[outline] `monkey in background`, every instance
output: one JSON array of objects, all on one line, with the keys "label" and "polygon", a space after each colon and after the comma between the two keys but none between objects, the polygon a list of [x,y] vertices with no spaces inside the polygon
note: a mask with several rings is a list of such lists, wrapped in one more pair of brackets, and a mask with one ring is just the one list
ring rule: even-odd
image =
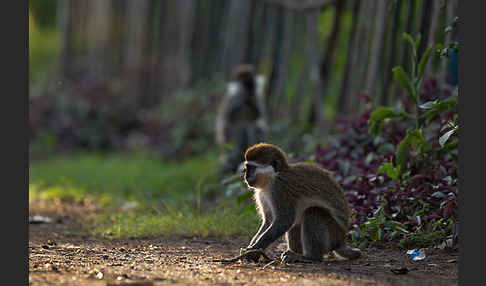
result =
[{"label": "monkey in background", "polygon": [[263,140],[267,129],[265,111],[264,95],[265,77],[262,75],[255,75],[253,65],[245,64],[237,67],[233,72],[232,79],[228,84],[226,94],[219,107],[216,123],[216,141],[223,153],[223,150],[226,144],[232,144],[231,150],[222,156],[222,166],[220,175],[223,176],[230,174],[234,174],[240,165],[244,160],[243,155],[246,149],[250,146]]},{"label": "monkey in background", "polygon": [[[361,257],[361,250],[345,245],[345,239],[348,228],[350,211],[342,188],[332,177],[331,173],[316,164],[306,163],[288,163],[284,152],[277,146],[271,144],[261,143],[249,147],[244,154],[245,160],[243,172],[246,184],[256,192],[254,196],[262,223],[258,231],[245,250],[264,250],[272,243],[284,235],[287,245],[287,249],[281,256],[282,261],[289,263],[300,262],[321,262],[324,254],[334,251],[340,256],[350,259],[355,259]],[[259,255],[247,259],[258,261]]]}]

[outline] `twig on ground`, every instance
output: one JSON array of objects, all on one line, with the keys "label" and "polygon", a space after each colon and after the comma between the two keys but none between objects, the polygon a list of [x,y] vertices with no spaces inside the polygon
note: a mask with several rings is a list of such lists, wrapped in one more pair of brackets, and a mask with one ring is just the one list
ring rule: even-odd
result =
[{"label": "twig on ground", "polygon": [[283,263],[281,260],[275,259],[271,261],[263,266],[262,269],[266,269],[267,267],[277,263]]}]

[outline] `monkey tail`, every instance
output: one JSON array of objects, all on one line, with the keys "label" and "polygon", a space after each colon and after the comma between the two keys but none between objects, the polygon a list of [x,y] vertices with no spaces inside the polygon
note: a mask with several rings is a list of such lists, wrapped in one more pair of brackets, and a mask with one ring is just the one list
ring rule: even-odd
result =
[{"label": "monkey tail", "polygon": [[361,257],[361,250],[357,248],[351,248],[350,246],[346,245],[342,247],[335,250],[336,253],[341,256],[348,259],[356,259],[360,257]]}]

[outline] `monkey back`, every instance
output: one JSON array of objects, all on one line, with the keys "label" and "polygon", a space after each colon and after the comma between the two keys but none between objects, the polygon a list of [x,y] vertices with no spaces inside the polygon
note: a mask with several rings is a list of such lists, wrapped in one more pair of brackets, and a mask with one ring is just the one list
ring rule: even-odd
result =
[{"label": "monkey back", "polygon": [[280,183],[281,187],[287,186],[286,189],[290,192],[293,197],[300,198],[313,198],[319,206],[326,205],[326,208],[340,226],[343,228],[344,232],[348,232],[350,210],[343,189],[337,181],[332,177],[332,173],[316,164],[308,163],[296,163],[294,164],[289,164],[289,168],[281,171],[283,172],[277,175],[275,181]]}]

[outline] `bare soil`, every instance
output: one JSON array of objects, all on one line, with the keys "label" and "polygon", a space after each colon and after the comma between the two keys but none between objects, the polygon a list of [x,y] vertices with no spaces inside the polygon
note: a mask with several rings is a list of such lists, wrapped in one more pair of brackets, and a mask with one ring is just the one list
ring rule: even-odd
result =
[{"label": "bare soil", "polygon": [[[30,203],[30,215],[44,215],[53,219],[52,223],[29,224],[29,284],[34,286],[41,285],[226,285],[413,285],[458,285],[458,271],[459,255],[457,251],[447,251],[431,248],[426,250],[426,259],[413,262],[404,250],[396,248],[385,249],[376,247],[364,249],[362,258],[353,261],[337,258],[330,258],[319,264],[304,264],[270,265],[242,262],[226,265],[212,260],[237,256],[239,248],[248,244],[248,238],[209,238],[187,237],[167,237],[140,239],[114,239],[96,238],[85,235],[90,217],[100,211],[95,205],[63,202],[59,201],[35,201]],[[277,258],[282,250],[282,245],[277,244],[266,251],[271,258]],[[400,268],[406,268],[406,274],[393,274]]]}]

